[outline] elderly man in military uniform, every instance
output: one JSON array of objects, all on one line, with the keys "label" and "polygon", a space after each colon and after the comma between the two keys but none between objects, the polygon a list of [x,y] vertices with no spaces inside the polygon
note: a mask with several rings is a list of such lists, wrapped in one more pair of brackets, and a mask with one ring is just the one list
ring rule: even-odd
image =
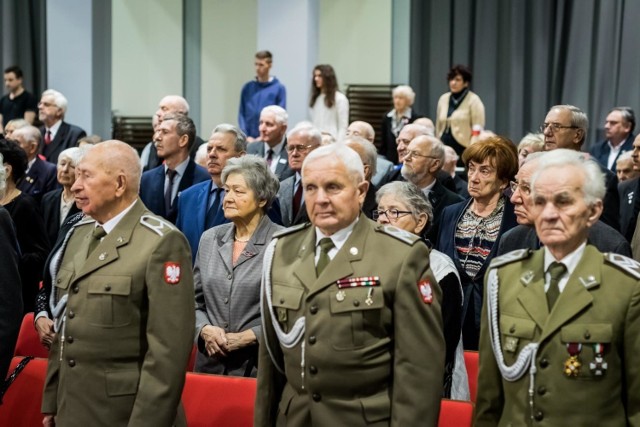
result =
[{"label": "elderly man in military uniform", "polygon": [[557,149],[552,156],[546,156],[531,180],[535,228],[544,247],[538,251],[517,250],[494,259],[485,279],[486,296],[481,329],[479,379],[475,426],[523,426],[527,425],[574,426],[640,426],[640,264],[622,255],[601,252],[587,244],[588,230],[598,219],[602,211],[602,199],[605,193],[604,177],[595,161],[581,159],[581,153]]},{"label": "elderly man in military uniform", "polygon": [[52,259],[52,288],[50,301],[56,332],[50,352],[42,408],[44,426],[167,426],[184,424],[184,412],[178,410],[195,324],[190,250],[185,237],[171,224],[147,210],[138,197],[141,170],[137,153],[128,145],[119,141],[106,141],[89,150],[76,168],[77,179],[72,188],[76,201],[88,218],[76,224],[68,234],[62,246]]},{"label": "elderly man in military uniform", "polygon": [[305,203],[311,223],[290,228],[277,235],[265,256],[263,298],[263,340],[260,346],[255,426],[436,426],[438,419],[445,352],[440,309],[441,291],[430,270],[427,247],[414,236],[394,228],[376,224],[359,212],[369,184],[364,180],[364,167],[357,153],[341,143],[317,148],[306,157],[302,169]]}]

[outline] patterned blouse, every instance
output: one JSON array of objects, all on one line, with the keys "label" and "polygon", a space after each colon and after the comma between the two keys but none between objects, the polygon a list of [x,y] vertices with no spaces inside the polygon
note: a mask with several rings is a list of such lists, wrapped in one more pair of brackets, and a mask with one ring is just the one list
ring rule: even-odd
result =
[{"label": "patterned blouse", "polygon": [[455,246],[464,271],[470,278],[474,278],[482,266],[489,255],[498,237],[502,221],[504,210],[504,198],[500,197],[496,207],[491,214],[486,217],[477,216],[471,209],[471,203],[466,210],[457,225],[455,235]]}]

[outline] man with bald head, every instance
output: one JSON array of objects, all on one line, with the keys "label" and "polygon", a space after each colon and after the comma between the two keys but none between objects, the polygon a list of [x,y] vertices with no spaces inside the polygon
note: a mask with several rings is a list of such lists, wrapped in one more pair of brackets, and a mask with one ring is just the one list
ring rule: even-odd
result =
[{"label": "man with bald head", "polygon": [[[380,154],[377,154],[376,159],[376,171],[371,180],[371,182],[376,189],[387,183],[389,175],[394,171],[394,164],[390,161]],[[354,121],[347,127],[347,136],[359,136],[370,142],[375,148],[375,130],[369,123],[362,121]]]},{"label": "man with bald head", "polygon": [[193,280],[187,239],[172,224],[148,211],[138,197],[141,169],[136,151],[123,141],[106,141],[89,150],[76,167],[77,178],[71,189],[86,218],[71,229],[64,243],[54,255],[52,281],[55,285],[50,296],[56,334],[50,350],[42,407],[45,426],[91,425],[96,426],[151,425],[158,426],[185,425],[184,414],[179,406],[185,371],[192,345],[195,321],[193,297]]},{"label": "man with bald head", "polygon": [[28,125],[14,131],[12,135],[12,139],[16,140],[27,155],[28,161],[28,167],[23,177],[21,177],[17,184],[18,189],[40,201],[45,193],[54,190],[57,186],[57,170],[56,165],[41,159],[38,155],[41,141],[41,133],[39,129],[30,125]]}]

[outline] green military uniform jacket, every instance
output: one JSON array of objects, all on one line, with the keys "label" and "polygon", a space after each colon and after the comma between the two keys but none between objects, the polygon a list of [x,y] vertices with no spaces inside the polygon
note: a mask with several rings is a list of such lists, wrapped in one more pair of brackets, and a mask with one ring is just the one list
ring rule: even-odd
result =
[{"label": "green military uniform jacket", "polygon": [[[540,343],[534,360],[536,369],[532,410],[529,401],[530,379],[528,365],[525,374],[519,379],[511,382],[504,379],[500,372],[490,343],[487,307],[490,289],[490,273],[486,277],[485,288],[488,292],[485,299],[482,320],[480,346],[480,365],[475,426],[524,426],[528,425],[555,426],[640,426],[640,264],[621,255],[600,253],[595,247],[587,245],[582,257],[549,314],[544,287],[544,248],[532,253],[527,250],[515,251],[495,259],[491,266],[497,269],[499,287],[498,300],[498,319],[500,343],[506,366],[513,365],[522,348],[532,342]],[[579,358],[582,365],[574,378],[564,374],[565,362],[571,357],[566,344],[581,344]],[[603,359],[607,366],[600,376],[590,369],[590,363],[595,361],[597,344],[605,344]]]},{"label": "green military uniform jacket", "polygon": [[[379,225],[361,215],[347,241],[317,279],[315,268],[315,229],[307,225],[283,231],[276,245],[270,277],[274,315],[285,332],[289,332],[298,318],[304,315],[306,326],[301,341],[291,348],[282,346],[274,332],[272,317],[263,295],[264,333],[260,347],[255,426],[425,426],[437,426],[441,394],[445,351],[440,306],[441,292],[429,267],[428,248],[414,236],[398,229]],[[378,276],[377,286],[361,286],[338,289],[337,279]],[[419,287],[421,281],[429,282],[432,301],[425,303]],[[279,366],[284,366],[286,376],[281,374],[274,365],[265,344],[269,345]],[[304,344],[304,368],[300,366]]]},{"label": "green military uniform jacket", "polygon": [[66,323],[56,337],[50,352],[42,408],[43,413],[56,413],[58,426],[171,426],[175,420],[184,383],[186,367],[191,348],[195,322],[193,281],[190,250],[186,239],[173,225],[149,212],[139,199],[115,227],[86,258],[96,221],[91,220],[78,223],[69,239],[53,284],[57,302],[67,294]]}]

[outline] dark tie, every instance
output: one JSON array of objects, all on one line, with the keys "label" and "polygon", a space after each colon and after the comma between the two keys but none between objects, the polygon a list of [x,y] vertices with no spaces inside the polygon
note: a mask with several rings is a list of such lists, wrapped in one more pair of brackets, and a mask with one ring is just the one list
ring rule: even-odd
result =
[{"label": "dark tie", "polygon": [[217,188],[211,192],[210,197],[215,197],[213,202],[207,211],[205,225],[205,230],[221,224],[225,222],[224,212],[222,208],[223,204],[223,188]]},{"label": "dark tie", "polygon": [[329,264],[331,260],[328,254],[331,249],[335,247],[331,238],[326,237],[321,239],[319,243],[320,249],[320,255],[316,267],[317,277],[319,277],[324,269]]},{"label": "dark tie", "polygon": [[293,217],[292,218],[292,223],[296,219],[300,209],[301,205],[303,191],[302,186],[302,182],[299,182],[297,189],[294,194],[292,208]]},{"label": "dark tie", "polygon": [[177,174],[176,170],[167,169],[166,174],[168,178],[168,185],[164,195],[165,209],[165,215],[168,215],[171,209],[172,203],[172,198],[174,182],[174,179]]},{"label": "dark tie", "polygon": [[267,152],[267,154],[266,161],[269,167],[271,167],[274,153],[275,152],[271,149],[270,148]]},{"label": "dark tie", "polygon": [[89,244],[88,250],[87,253],[87,258],[88,258],[98,245],[103,237],[107,234],[103,227],[102,226],[98,226],[93,230],[92,234],[92,238]]},{"label": "dark tie", "polygon": [[51,138],[51,134],[50,130],[46,130],[45,137],[44,136],[44,141],[45,145],[49,145],[50,144],[52,140]]},{"label": "dark tie", "polygon": [[560,294],[559,285],[560,280],[567,270],[566,266],[564,264],[556,262],[552,262],[549,267],[548,270],[550,277],[549,287],[546,293],[547,300],[549,309],[551,311]]}]

